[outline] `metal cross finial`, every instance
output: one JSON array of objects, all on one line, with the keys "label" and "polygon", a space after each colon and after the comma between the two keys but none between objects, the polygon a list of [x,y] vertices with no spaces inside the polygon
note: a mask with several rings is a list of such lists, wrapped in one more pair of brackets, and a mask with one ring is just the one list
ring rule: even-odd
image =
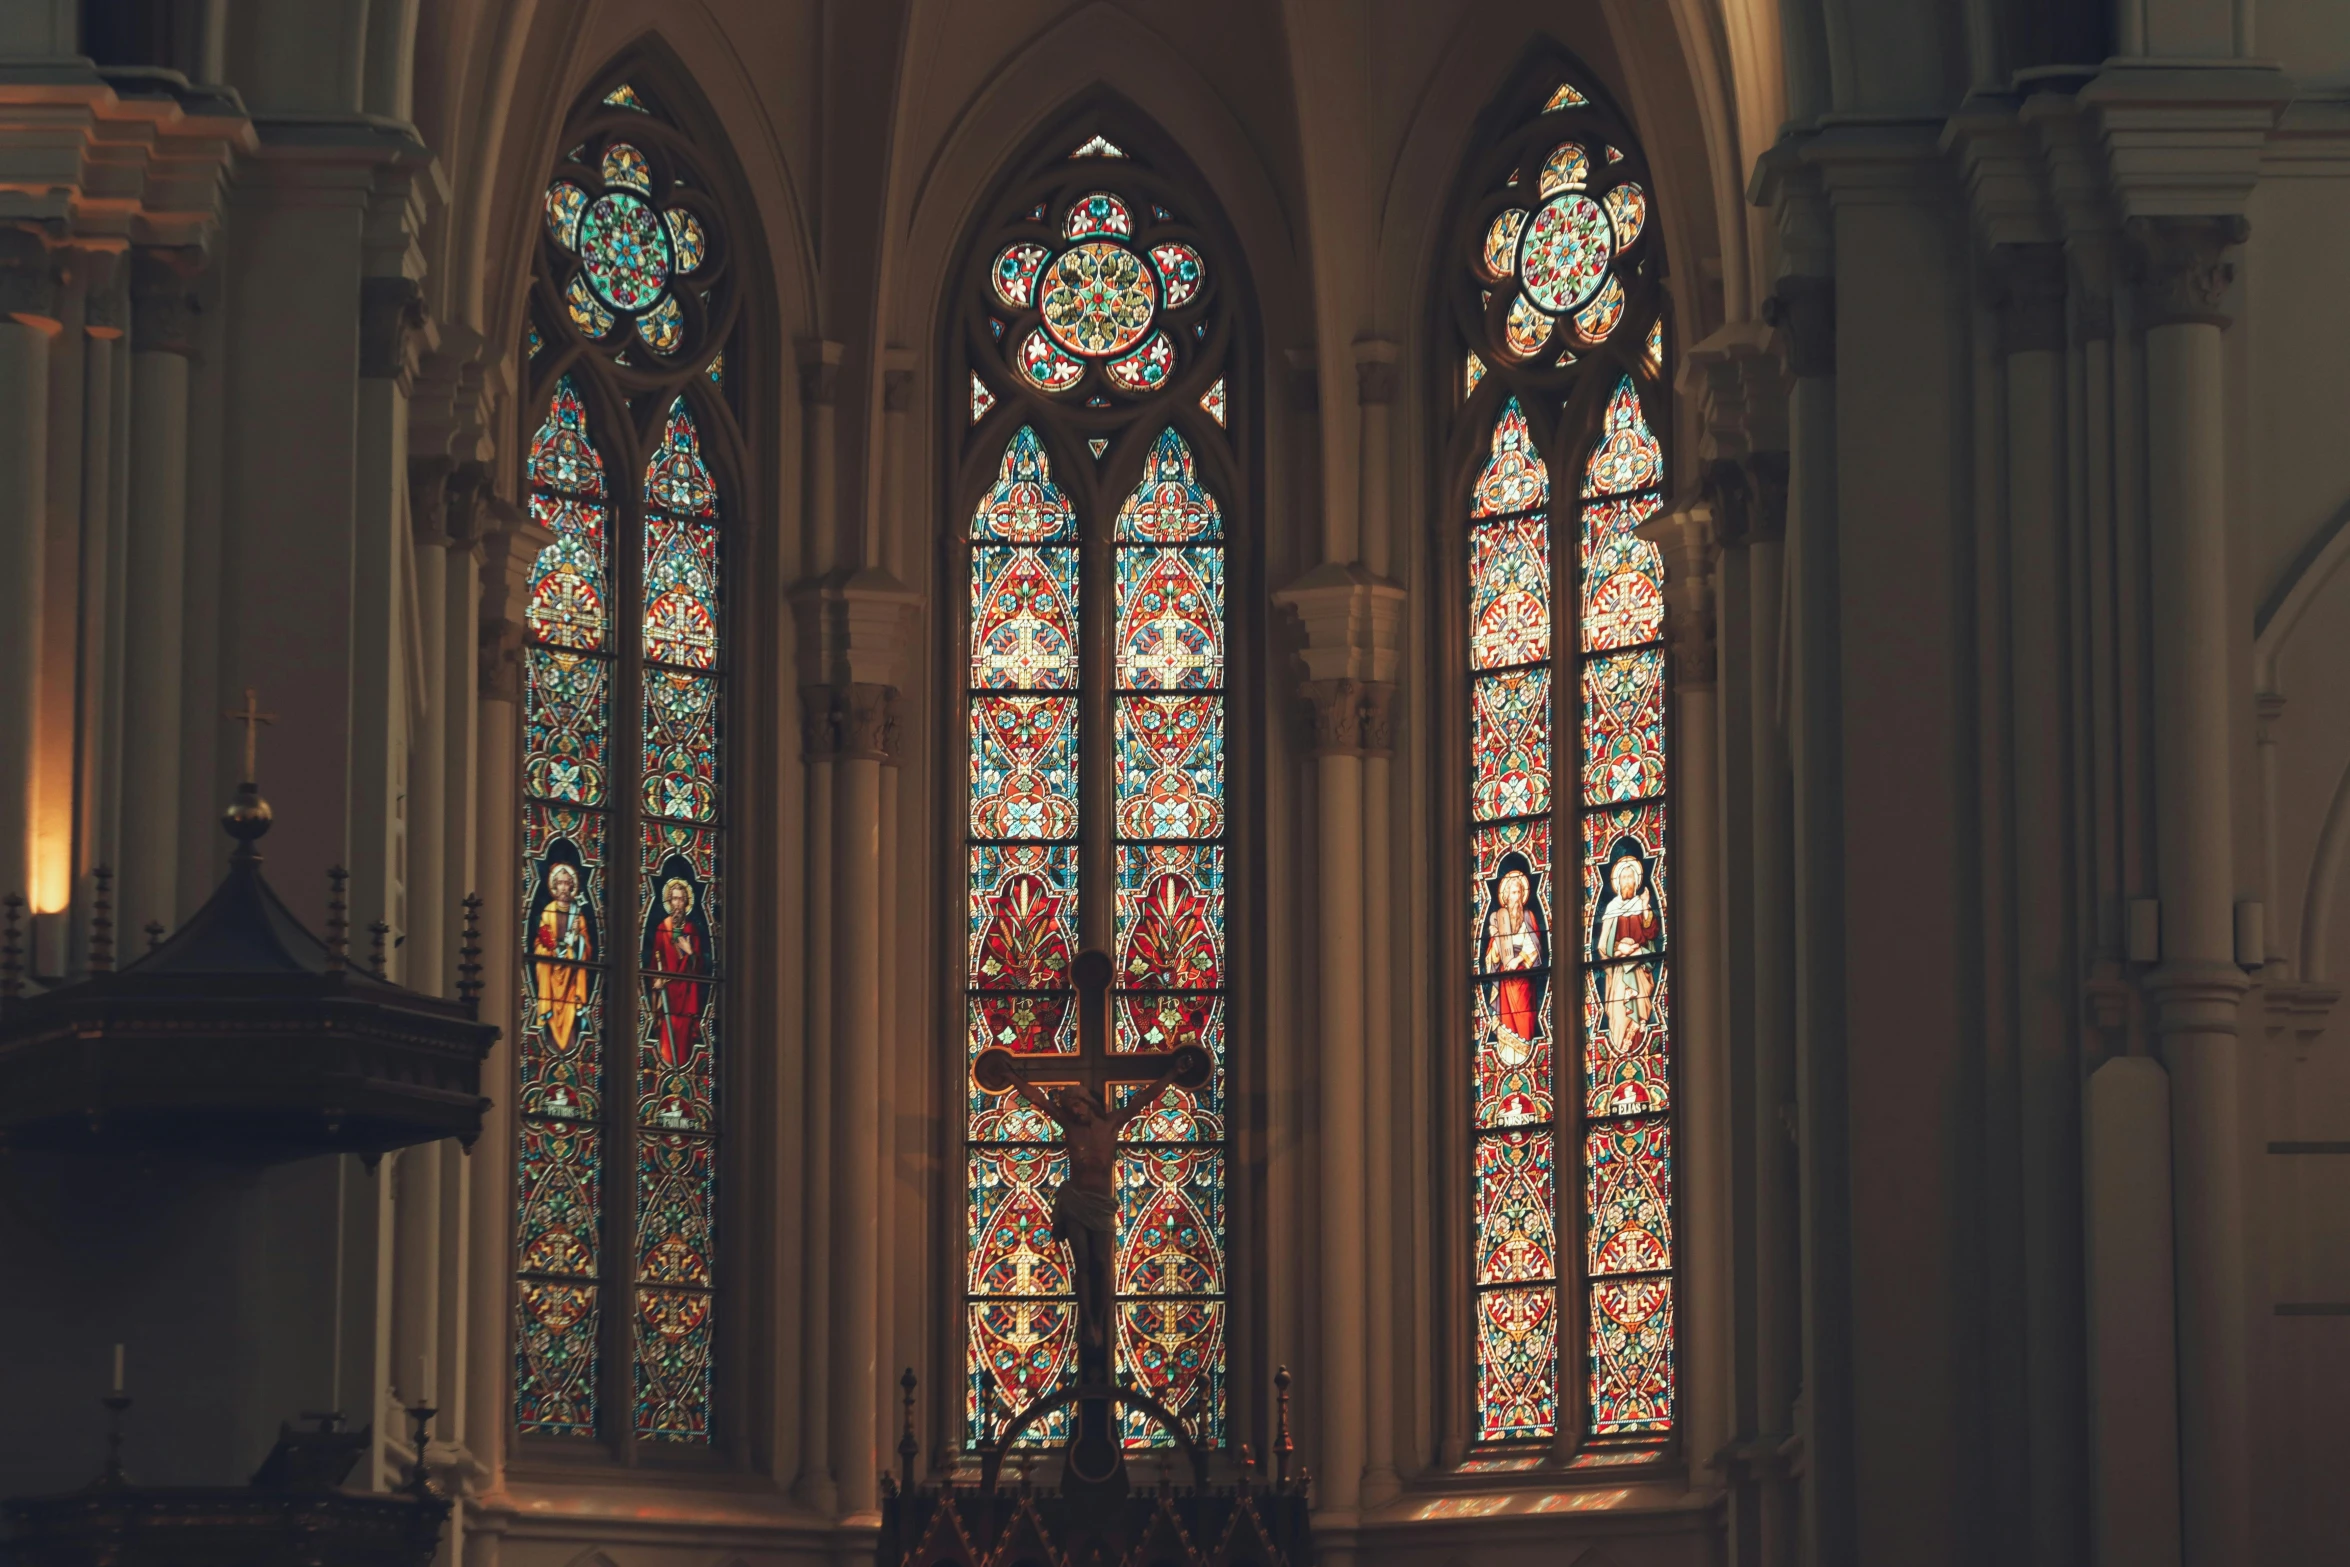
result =
[{"label": "metal cross finial", "polygon": [[245,691],[244,709],[224,711],[223,717],[231,721],[243,723],[245,730],[245,745],[243,783],[257,783],[257,726],[274,723],[278,715],[259,711],[257,703],[257,691],[249,686]]}]

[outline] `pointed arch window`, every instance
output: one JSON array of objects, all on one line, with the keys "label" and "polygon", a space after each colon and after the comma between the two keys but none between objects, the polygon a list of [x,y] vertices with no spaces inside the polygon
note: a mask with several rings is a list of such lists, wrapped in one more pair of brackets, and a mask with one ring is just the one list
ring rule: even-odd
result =
[{"label": "pointed arch window", "polygon": [[1648,231],[1645,162],[1627,125],[1592,84],[1551,75],[1530,86],[1480,158],[1468,190],[1448,311],[1464,342],[1458,388],[1466,493],[1462,583],[1466,614],[1461,740],[1467,765],[1468,1039],[1470,1090],[1470,1440],[1489,1454],[1523,1443],[1570,1451],[1578,1463],[1633,1462],[1667,1445],[1675,1429],[1672,954],[1670,772],[1661,558],[1637,529],[1662,507],[1665,344],[1659,242]]},{"label": "pointed arch window", "polygon": [[[948,382],[964,455],[955,525],[964,542],[968,885],[956,921],[966,958],[960,1078],[967,1189],[964,1432],[973,1443],[996,1438],[1030,1403],[1077,1380],[1077,1320],[1069,1249],[1054,1233],[1051,1197],[1068,1173],[1055,1124],[1015,1097],[990,1095],[971,1082],[968,1062],[989,1045],[1037,1055],[1078,1050],[1072,963],[1083,947],[1112,955],[1112,1050],[1156,1052],[1195,1038],[1211,1052],[1215,1074],[1196,1092],[1172,1086],[1125,1128],[1116,1172],[1114,1377],[1155,1396],[1211,1446],[1225,1442],[1230,1231],[1229,1010],[1232,960],[1228,554],[1244,453],[1234,428],[1245,406],[1232,265],[1205,206],[1139,138],[1083,126],[1060,137],[995,204],[993,224],[974,240]],[[1131,1413],[1123,1429],[1130,1445],[1167,1440]]]},{"label": "pointed arch window", "polygon": [[726,232],[704,156],[649,92],[620,81],[575,114],[548,185],[525,334],[525,491],[531,519],[553,535],[529,570],[523,667],[519,1076],[513,1392],[515,1425],[526,1436],[701,1446],[714,1440],[714,1377],[728,1297],[722,1214],[729,1003],[726,717],[735,639],[727,606],[740,500],[741,446],[723,358],[737,318]]}]

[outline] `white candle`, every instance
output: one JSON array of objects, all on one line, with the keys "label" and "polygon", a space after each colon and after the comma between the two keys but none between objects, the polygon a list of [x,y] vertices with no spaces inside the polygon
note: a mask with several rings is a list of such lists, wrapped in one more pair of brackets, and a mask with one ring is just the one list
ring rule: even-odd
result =
[{"label": "white candle", "polygon": [[113,1375],[112,1390],[114,1394],[119,1395],[124,1391],[125,1366],[125,1349],[123,1343],[116,1343],[113,1347]]}]

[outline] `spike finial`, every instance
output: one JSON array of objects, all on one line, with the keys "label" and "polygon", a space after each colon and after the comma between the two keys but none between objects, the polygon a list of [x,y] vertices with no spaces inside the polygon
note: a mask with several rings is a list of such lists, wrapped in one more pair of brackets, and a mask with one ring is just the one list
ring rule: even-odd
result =
[{"label": "spike finial", "polygon": [[10,892],[0,903],[5,908],[4,933],[0,933],[0,997],[15,999],[22,994],[23,952],[20,924],[25,908],[25,900],[19,893]]},{"label": "spike finial", "polygon": [[94,890],[88,964],[91,973],[110,973],[114,967],[114,943],[111,895],[112,871],[107,865],[98,865],[93,871]]},{"label": "spike finial", "polygon": [[330,890],[327,911],[327,967],[329,972],[341,972],[348,966],[348,906],[346,894],[350,873],[339,864],[328,868]]},{"label": "spike finial", "polygon": [[468,1005],[477,1007],[481,992],[481,972],[480,915],[484,901],[477,892],[467,894],[463,901],[464,916],[458,970],[458,999]]},{"label": "spike finial", "polygon": [[913,1367],[907,1366],[900,1379],[903,1398],[903,1429],[897,1447],[900,1456],[904,1491],[911,1493],[915,1485],[915,1466],[919,1448],[915,1425],[915,1413],[917,1378]]},{"label": "spike finial", "polygon": [[391,926],[379,917],[368,926],[371,937],[370,962],[372,973],[379,978],[387,977],[387,939]]},{"label": "spike finial", "polygon": [[166,934],[166,926],[158,919],[150,919],[143,927],[147,940],[147,951],[151,953],[160,947]]},{"label": "spike finial", "polygon": [[1278,1425],[1274,1451],[1277,1489],[1287,1491],[1289,1466],[1294,1447],[1290,1423],[1290,1392],[1292,1378],[1287,1365],[1279,1366],[1274,1380],[1278,1396]]}]

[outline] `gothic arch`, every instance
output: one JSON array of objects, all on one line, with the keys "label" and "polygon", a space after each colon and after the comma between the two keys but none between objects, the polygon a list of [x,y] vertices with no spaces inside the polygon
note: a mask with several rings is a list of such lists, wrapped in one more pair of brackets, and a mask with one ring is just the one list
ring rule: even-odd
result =
[{"label": "gothic arch", "polygon": [[[978,1041],[1048,1050],[1069,1013],[1067,957],[1080,945],[1117,952],[1116,1028],[1129,1049],[1196,1037],[1220,1062],[1219,1076],[1196,1097],[1175,1092],[1125,1156],[1194,1234],[1159,1284],[1140,1259],[1141,1230],[1119,1225],[1120,1300],[1180,1292],[1189,1349],[1154,1360],[1120,1331],[1120,1371],[1182,1410],[1210,1446],[1236,1443],[1249,1426],[1257,1323],[1227,1313],[1257,1295],[1261,1194],[1238,1175],[1262,1160],[1251,1047],[1263,1037],[1258,923],[1263,877],[1259,696],[1265,639],[1259,338],[1250,269],[1214,190],[1166,132],[1116,96],[1099,91],[1064,109],[990,185],[951,275],[937,359],[941,471],[936,512],[941,616],[938,740],[950,835],[967,843],[967,875],[942,878],[941,1074],[962,1082]],[[993,1209],[1042,1199],[1017,1150],[1052,1133],[962,1091],[942,1131],[951,1185],[936,1208],[971,1305],[945,1325],[944,1363],[984,1364],[1004,1403],[975,1405],[958,1424],[994,1431],[1063,1372],[999,1356],[990,1324],[1016,1300],[1061,1298],[1002,1283],[996,1217],[965,1226],[964,1182],[983,1182]],[[980,647],[995,648],[996,575],[1031,557],[1056,598],[1041,624],[1066,649],[1048,664],[1020,655],[1021,674],[979,673]],[[1129,662],[1127,605],[1156,593],[1162,570],[1181,577],[1195,667],[1151,673]],[[1046,915],[1064,957],[1019,979],[988,978],[1016,881],[1046,889],[1062,911]],[[1142,312],[1094,342],[1056,310],[1079,263],[1130,279],[1113,292]],[[1167,895],[1194,946],[1181,962],[1143,962],[1144,886]],[[991,715],[1037,713],[1069,784],[1018,760]],[[1140,737],[1155,713],[1174,730],[1178,710],[1193,728],[1177,763]],[[1162,820],[1127,789],[1151,768],[1175,785]],[[1038,780],[1019,813],[999,773]],[[993,989],[1005,984],[1042,993],[1024,1002]]]}]

